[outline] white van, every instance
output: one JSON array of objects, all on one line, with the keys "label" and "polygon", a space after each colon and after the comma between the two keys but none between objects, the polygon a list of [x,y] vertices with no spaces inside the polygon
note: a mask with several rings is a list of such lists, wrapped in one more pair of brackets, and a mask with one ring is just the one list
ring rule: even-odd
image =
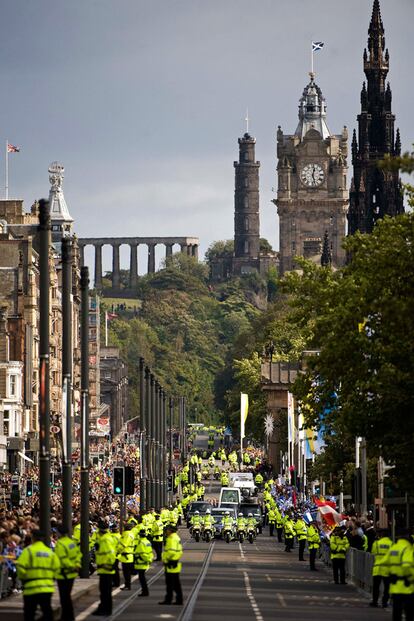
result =
[{"label": "white van", "polygon": [[251,497],[257,495],[257,489],[253,477],[253,473],[249,472],[239,472],[237,473],[230,473],[230,485],[234,488],[236,488],[240,490],[243,497]]}]

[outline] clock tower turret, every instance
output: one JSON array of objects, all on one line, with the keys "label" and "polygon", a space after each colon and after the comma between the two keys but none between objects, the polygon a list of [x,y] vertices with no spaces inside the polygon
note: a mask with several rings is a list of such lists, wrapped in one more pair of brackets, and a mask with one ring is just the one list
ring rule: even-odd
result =
[{"label": "clock tower turret", "polygon": [[330,250],[334,267],[345,263],[345,254],[341,246],[342,240],[345,235],[345,225],[348,200],[346,175],[347,171],[347,144],[348,134],[345,126],[339,135],[331,134],[327,124],[325,100],[319,87],[315,82],[315,74],[310,72],[310,81],[304,90],[299,103],[299,122],[294,135],[285,135],[279,126],[277,134],[277,164],[278,186],[276,204],[279,217],[280,243],[280,274],[295,268],[294,256],[303,256],[320,264],[323,242],[326,230],[330,243]]}]

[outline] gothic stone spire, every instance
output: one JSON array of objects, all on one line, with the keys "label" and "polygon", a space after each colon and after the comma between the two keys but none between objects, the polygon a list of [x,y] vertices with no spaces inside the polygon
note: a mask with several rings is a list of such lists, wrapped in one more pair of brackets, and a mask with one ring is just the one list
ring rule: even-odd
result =
[{"label": "gothic stone spire", "polygon": [[348,233],[352,234],[359,230],[363,232],[372,232],[376,220],[386,215],[396,215],[404,211],[398,172],[381,171],[377,164],[387,155],[396,155],[400,147],[400,141],[394,134],[395,117],[391,112],[392,93],[389,84],[386,85],[386,79],[389,69],[389,55],[385,45],[385,33],[380,10],[379,0],[374,0],[371,20],[368,32],[368,49],[364,49],[363,62],[367,83],[363,85],[361,96],[361,112],[358,116],[358,141],[355,134],[352,143],[352,156],[354,172],[350,196],[350,204],[348,216]]}]

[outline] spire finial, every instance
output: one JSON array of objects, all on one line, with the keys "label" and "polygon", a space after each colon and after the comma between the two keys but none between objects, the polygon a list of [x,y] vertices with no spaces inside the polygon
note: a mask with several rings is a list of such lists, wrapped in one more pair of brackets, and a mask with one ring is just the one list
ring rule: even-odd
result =
[{"label": "spire finial", "polygon": [[395,149],[395,155],[400,156],[401,154],[401,142],[400,131],[398,127],[396,132]]},{"label": "spire finial", "polygon": [[246,110],[246,115],[245,119],[246,125],[246,132],[248,135],[249,131],[249,120],[250,122],[248,107]]},{"label": "spire finial", "polygon": [[323,267],[327,267],[331,265],[332,263],[332,258],[330,245],[328,232],[326,229],[325,231],[323,243],[323,247],[321,257],[321,266]]}]

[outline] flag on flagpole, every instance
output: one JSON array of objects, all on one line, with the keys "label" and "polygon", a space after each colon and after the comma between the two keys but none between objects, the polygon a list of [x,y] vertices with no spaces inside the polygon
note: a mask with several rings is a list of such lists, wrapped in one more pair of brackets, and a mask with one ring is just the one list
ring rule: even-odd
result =
[{"label": "flag on flagpole", "polygon": [[10,153],[16,153],[20,152],[20,147],[15,146],[9,143],[7,143],[7,152]]},{"label": "flag on flagpole", "polygon": [[247,418],[248,412],[249,403],[248,402],[248,394],[244,393],[240,393],[240,407],[241,423],[240,427],[241,431],[240,435],[242,440],[245,436],[245,423]]},{"label": "flag on flagpole", "polygon": [[324,46],[324,42],[312,42],[312,52],[318,51],[322,49]]}]

